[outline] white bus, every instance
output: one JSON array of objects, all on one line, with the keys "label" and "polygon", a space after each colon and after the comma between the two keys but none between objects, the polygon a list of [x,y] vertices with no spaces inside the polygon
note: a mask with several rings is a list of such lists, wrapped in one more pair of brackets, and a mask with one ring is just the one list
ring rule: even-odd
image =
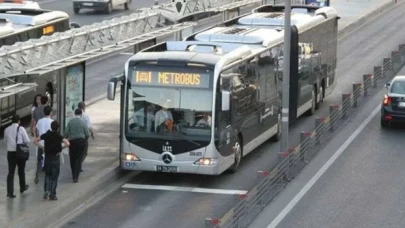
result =
[{"label": "white bus", "polygon": [[[305,114],[313,115],[316,109],[318,109],[324,98],[331,94],[336,85],[337,42],[338,20],[339,18],[335,9],[331,7],[324,7],[300,5],[293,5],[291,20],[292,25],[291,42],[291,47],[290,86],[289,124],[293,124],[297,118]],[[244,15],[198,32],[189,36],[184,40],[193,41],[239,43],[249,43],[242,38],[243,34],[254,33],[263,28],[271,29],[268,34],[263,34],[263,36],[269,35],[274,31],[284,32],[284,6],[263,5],[253,10],[251,14]],[[278,72],[279,79],[282,80],[283,44],[280,44],[278,51]],[[234,30],[240,35],[239,39],[232,36]],[[277,53],[268,53],[272,55]]]},{"label": "white bus", "polygon": [[48,36],[53,34],[56,32],[63,32],[68,30],[72,27],[78,28],[80,26],[76,23],[70,23],[68,14],[61,11],[53,11],[41,9],[25,7],[24,6],[18,7],[4,7],[0,7],[0,47],[4,45],[12,45],[18,42],[24,42],[30,39],[37,39],[43,36]]},{"label": "white bus", "polygon": [[[283,29],[239,27],[217,27],[193,35],[184,41],[162,43],[146,49],[136,54],[126,62],[124,75],[110,80],[108,87],[108,99],[114,100],[117,82],[121,80],[121,143],[120,154],[121,168],[129,170],[140,170],[156,172],[175,172],[199,174],[218,175],[227,170],[236,171],[243,157],[272,137],[277,140],[280,136],[281,105],[280,80],[282,76],[282,61]],[[306,94],[305,99],[314,100],[312,74],[318,74],[321,67],[319,55],[308,42],[299,44],[297,36],[291,40],[293,47],[291,51],[292,67],[291,81],[297,85],[300,90],[292,90],[292,93]],[[298,29],[312,20],[304,20],[301,24],[297,22],[294,26]],[[326,18],[322,15],[314,17],[318,20]],[[297,100],[294,107],[298,110]],[[313,112],[314,105],[308,111]],[[331,50],[337,47],[332,45]]]}]

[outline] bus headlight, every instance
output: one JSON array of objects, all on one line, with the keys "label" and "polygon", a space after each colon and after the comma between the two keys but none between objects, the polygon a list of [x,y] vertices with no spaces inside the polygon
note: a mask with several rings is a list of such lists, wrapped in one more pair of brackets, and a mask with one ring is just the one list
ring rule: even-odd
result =
[{"label": "bus headlight", "polygon": [[218,161],[218,159],[208,158],[201,158],[199,159],[195,162],[193,163],[196,165],[209,166],[216,165]]},{"label": "bus headlight", "polygon": [[135,154],[131,153],[124,153],[124,159],[127,161],[140,161],[140,160]]}]

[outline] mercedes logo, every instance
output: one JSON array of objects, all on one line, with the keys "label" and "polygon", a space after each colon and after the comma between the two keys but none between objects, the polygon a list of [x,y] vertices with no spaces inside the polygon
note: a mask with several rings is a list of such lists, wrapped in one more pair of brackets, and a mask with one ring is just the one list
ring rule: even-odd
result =
[{"label": "mercedes logo", "polygon": [[162,157],[163,162],[166,164],[170,164],[171,163],[173,159],[171,155],[169,154],[164,154]]}]

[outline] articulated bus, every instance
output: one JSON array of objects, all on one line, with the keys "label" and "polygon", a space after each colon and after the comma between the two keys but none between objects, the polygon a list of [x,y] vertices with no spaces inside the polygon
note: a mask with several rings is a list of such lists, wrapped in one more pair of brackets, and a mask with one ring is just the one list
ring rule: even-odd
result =
[{"label": "articulated bus", "polygon": [[[298,5],[292,7],[291,25],[292,23],[291,34],[290,83],[289,121],[292,125],[297,118],[304,114],[313,115],[316,109],[318,109],[324,98],[331,94],[336,84],[336,75],[338,16],[336,10],[330,7],[322,7]],[[208,28],[189,36],[184,40],[193,41],[239,43],[249,43],[252,41],[243,39],[243,34],[256,33],[264,28],[271,29],[268,34],[262,33],[260,35],[266,36],[276,32],[282,33],[284,29],[284,19],[283,6],[278,6],[266,5],[254,9],[252,14],[242,16],[225,22],[216,26]],[[280,80],[279,84],[281,93],[282,86],[283,68],[282,64],[283,60],[283,42],[274,47],[269,48],[268,55],[277,56],[278,62],[276,72]]]},{"label": "articulated bus", "polygon": [[43,36],[48,36],[53,34],[56,32],[63,32],[68,30],[72,27],[79,27],[78,23],[70,23],[68,14],[61,11],[53,11],[35,8],[29,8],[21,6],[22,7],[0,7],[0,47],[4,45],[12,45],[18,42],[24,42],[30,39],[37,39]]},{"label": "articulated bus", "polygon": [[[48,36],[58,32],[63,32],[68,30],[72,27],[80,27],[75,23],[69,23],[69,15],[65,12],[40,9],[38,4],[33,2],[21,1],[5,1],[0,0],[0,30],[0,47],[4,45],[12,45],[18,42],[24,42],[30,39],[37,39],[43,36]],[[22,117],[26,117],[30,115],[34,97],[37,93],[48,96],[52,107],[57,89],[57,76],[49,74],[45,74],[40,76],[32,75],[15,75],[0,79],[0,88],[2,92],[0,96],[0,127],[3,127],[11,123],[11,119],[14,114],[18,114]],[[82,69],[81,66],[76,69]]]},{"label": "articulated bus", "polygon": [[[121,119],[120,156],[121,168],[129,170],[140,170],[156,172],[169,172],[218,175],[229,169],[235,173],[243,157],[271,138],[278,140],[280,136],[281,110],[281,95],[279,86],[282,75],[282,59],[283,29],[237,27],[213,27],[221,34],[208,34],[208,30],[195,34],[184,41],[165,42],[146,49],[136,54],[126,62],[123,76],[111,79],[108,85],[108,99],[114,100],[117,83],[121,81]],[[309,101],[314,100],[313,73],[321,74],[321,59],[312,42],[298,43],[297,36],[291,41],[295,45],[291,51],[292,66],[296,68],[291,74],[291,80],[300,85],[300,96],[309,95]],[[320,22],[328,19],[328,14],[335,12],[331,7],[319,10],[323,13],[311,17]],[[313,19],[304,18],[301,22],[293,23],[296,31],[309,26]],[[298,71],[303,75],[297,77]]]}]

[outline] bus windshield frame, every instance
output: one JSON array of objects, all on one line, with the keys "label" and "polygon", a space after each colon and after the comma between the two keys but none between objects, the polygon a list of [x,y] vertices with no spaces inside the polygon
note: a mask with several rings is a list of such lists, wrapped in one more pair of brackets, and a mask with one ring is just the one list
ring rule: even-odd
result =
[{"label": "bus windshield frame", "polygon": [[128,79],[126,85],[125,117],[124,121],[125,137],[128,141],[136,145],[141,146],[154,141],[159,140],[183,142],[191,144],[185,147],[197,149],[206,146],[211,142],[212,127],[215,125],[212,121],[212,114],[214,70],[206,67],[188,67],[147,65],[131,67],[128,71]]}]

